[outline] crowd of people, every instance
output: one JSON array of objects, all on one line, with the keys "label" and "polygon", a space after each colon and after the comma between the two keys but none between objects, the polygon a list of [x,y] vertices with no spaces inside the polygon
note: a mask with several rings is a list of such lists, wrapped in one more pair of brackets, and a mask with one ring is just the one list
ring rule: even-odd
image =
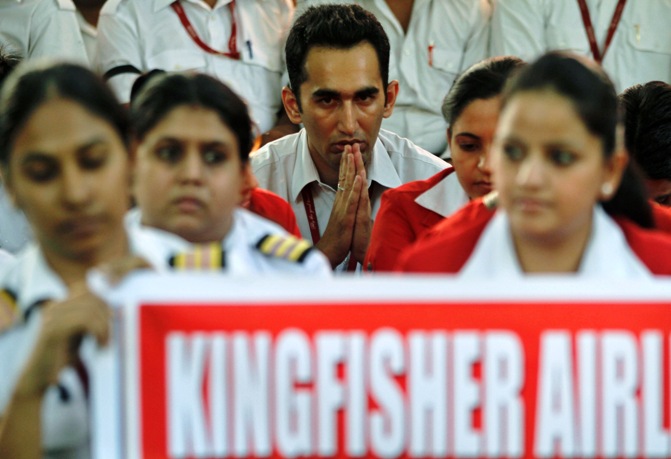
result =
[{"label": "crowd of people", "polygon": [[[208,269],[240,276],[295,275],[323,278],[391,272],[438,273],[493,279],[540,274],[571,274],[577,277],[625,280],[671,274],[671,158],[671,36],[665,24],[671,19],[671,6],[666,2],[458,0],[357,0],[335,4],[319,0],[110,0],[106,1],[0,0],[0,170],[2,174],[0,232],[0,458],[88,457],[88,379],[79,346],[86,335],[104,344],[109,338],[109,309],[86,285],[87,273],[94,267],[118,278],[137,269]],[[576,32],[575,24],[584,24],[584,34]]]}]

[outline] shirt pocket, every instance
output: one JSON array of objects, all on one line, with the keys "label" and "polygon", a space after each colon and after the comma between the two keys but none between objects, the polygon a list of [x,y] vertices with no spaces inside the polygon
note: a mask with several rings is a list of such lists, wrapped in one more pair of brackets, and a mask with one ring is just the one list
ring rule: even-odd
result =
[{"label": "shirt pocket", "polygon": [[627,34],[627,42],[634,48],[639,51],[655,53],[667,55],[671,55],[671,28],[668,21],[671,16],[671,1],[657,1],[654,7],[650,5],[646,7],[639,8],[633,16],[632,21],[626,26],[626,30],[621,31]]},{"label": "shirt pocket", "polygon": [[419,92],[424,94],[423,99],[425,104],[432,107],[439,112],[440,102],[447,93],[458,75],[462,64],[463,55],[459,52],[455,50],[447,48],[441,48],[436,46],[431,53],[425,48],[427,62],[431,64],[427,73],[428,79],[424,81],[420,79],[416,83]]},{"label": "shirt pocket", "polygon": [[175,72],[191,70],[202,70],[206,65],[206,58],[200,53],[189,50],[167,50],[151,56],[147,60],[147,68],[151,70],[156,69],[160,69],[169,72]]}]

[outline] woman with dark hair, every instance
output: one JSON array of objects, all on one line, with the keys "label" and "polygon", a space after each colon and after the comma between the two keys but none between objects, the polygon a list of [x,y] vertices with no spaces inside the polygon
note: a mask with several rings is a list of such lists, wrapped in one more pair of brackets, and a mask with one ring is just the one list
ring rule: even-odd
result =
[{"label": "woman with dark hair", "polygon": [[36,239],[0,277],[0,308],[12,316],[10,322],[0,333],[0,361],[3,367],[0,382],[0,458],[47,457],[80,458],[89,456],[86,354],[82,341],[106,342],[108,334],[108,308],[85,285],[88,270],[102,264],[144,266],[166,267],[173,252],[186,250],[188,244],[173,236],[150,230],[125,231],[124,219],[130,200],[130,173],[125,116],[114,96],[98,77],[85,68],[70,64],[23,64],[7,79],[0,96],[0,166],[9,195],[26,216]]},{"label": "woman with dark hair", "polygon": [[499,210],[489,213],[470,205],[440,225],[440,232],[408,249],[400,258],[400,271],[460,273],[463,277],[492,278],[516,277],[533,273],[574,273],[581,276],[626,279],[648,277],[652,274],[671,274],[671,240],[668,235],[643,229],[653,227],[653,219],[643,187],[634,173],[627,173],[627,156],[616,140],[618,125],[617,97],[612,84],[601,68],[590,61],[564,53],[554,52],[545,55],[519,73],[504,92],[501,114],[492,153],[492,173],[499,195]]},{"label": "woman with dark hair", "polygon": [[131,103],[131,116],[135,161],[133,192],[138,207],[129,215],[129,222],[157,228],[174,233],[193,243],[212,243],[210,250],[224,253],[227,270],[237,273],[288,272],[330,275],[331,270],[324,256],[307,242],[289,235],[279,226],[239,207],[248,186],[247,174],[248,155],[253,143],[252,124],[245,103],[223,83],[205,74],[166,74],[153,77]]},{"label": "woman with dark hair", "polygon": [[443,102],[442,113],[448,125],[447,138],[451,154],[452,166],[425,180],[413,181],[385,192],[382,196],[380,208],[374,224],[371,239],[364,266],[373,271],[392,271],[401,251],[418,239],[425,231],[453,213],[472,199],[486,195],[492,191],[491,174],[488,157],[499,115],[502,90],[509,76],[525,64],[519,58],[507,56],[487,59],[471,67],[457,78]]},{"label": "woman with dark hair", "polygon": [[660,81],[653,81],[642,85],[636,85],[627,89],[619,96],[620,104],[623,109],[625,122],[625,144],[629,153],[642,170],[646,177],[645,182],[651,199],[665,206],[671,206],[671,85]]}]

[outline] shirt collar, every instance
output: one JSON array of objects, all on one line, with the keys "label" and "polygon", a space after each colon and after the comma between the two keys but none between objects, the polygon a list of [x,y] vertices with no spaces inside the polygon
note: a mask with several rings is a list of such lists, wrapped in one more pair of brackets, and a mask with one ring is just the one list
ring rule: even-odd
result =
[{"label": "shirt collar", "polygon": [[390,157],[390,153],[383,143],[379,135],[374,146],[367,172],[369,187],[372,182],[376,182],[386,188],[395,188],[403,184],[403,183]]},{"label": "shirt collar", "polygon": [[[372,182],[376,182],[387,188],[394,188],[402,185],[402,181],[391,160],[390,155],[379,137],[378,137],[375,143],[369,164],[367,169],[368,187]],[[297,143],[297,160],[294,167],[291,192],[292,194],[292,200],[296,201],[305,186],[315,181],[319,182],[319,174],[310,155],[307,140],[307,134],[304,127],[298,134]]]},{"label": "shirt collar", "polygon": [[443,178],[433,186],[418,196],[414,201],[419,205],[444,217],[450,216],[452,214],[468,202],[468,197],[459,182],[457,175],[451,167],[441,172]]},{"label": "shirt collar", "polygon": [[310,154],[307,142],[307,134],[304,128],[297,134],[296,147],[297,158],[294,166],[291,189],[291,200],[295,202],[305,186],[313,182],[319,182],[319,174]]},{"label": "shirt collar", "polygon": [[[153,11],[156,12],[162,9],[169,7],[176,0],[154,0],[154,4]],[[216,9],[224,5],[227,5],[232,0],[219,0],[214,9]],[[183,2],[186,1],[193,3],[201,3],[197,0],[182,0]]]},{"label": "shirt collar", "polygon": [[[39,247],[33,242],[25,251],[24,256],[24,261],[21,265],[22,272],[20,277],[25,284],[18,288],[21,293],[20,306],[24,310],[39,301],[50,300],[61,300],[67,297],[67,289],[64,283],[48,265]],[[34,281],[39,278],[39,282]]]}]

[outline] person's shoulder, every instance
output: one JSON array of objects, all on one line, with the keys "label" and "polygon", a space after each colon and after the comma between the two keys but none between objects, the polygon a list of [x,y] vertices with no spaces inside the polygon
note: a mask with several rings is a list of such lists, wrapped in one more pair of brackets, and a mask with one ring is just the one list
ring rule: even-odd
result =
[{"label": "person's shoulder", "polygon": [[253,166],[264,164],[270,162],[275,162],[281,160],[282,158],[295,156],[302,141],[304,130],[302,130],[297,133],[287,135],[266,144],[250,154],[250,161]]},{"label": "person's shoulder", "polygon": [[446,168],[426,179],[410,181],[399,186],[385,191],[384,194],[400,198],[402,196],[414,199],[420,194],[432,188],[447,177],[454,172],[454,168],[450,164]]},{"label": "person's shoulder", "polygon": [[419,146],[410,140],[388,130],[380,129],[378,137],[385,149],[392,158],[397,155],[408,161],[416,161],[429,164],[436,166],[437,170],[442,170],[448,167],[448,163],[442,159]]},{"label": "person's shoulder", "polygon": [[[107,0],[103,5],[100,11],[100,15],[106,16],[120,14],[133,11],[133,12],[150,14],[154,12],[154,8],[155,0]],[[170,5],[166,2],[166,6]]]},{"label": "person's shoulder", "polygon": [[329,277],[333,274],[330,265],[326,257],[308,241],[289,234],[267,234],[257,241],[255,246],[261,255],[266,258],[271,267],[273,272],[280,274],[296,274],[323,277]]},{"label": "person's shoulder", "polygon": [[453,234],[461,232],[470,232],[474,229],[479,228],[483,223],[487,223],[492,217],[497,207],[497,192],[492,193],[470,201],[467,204],[432,228],[425,234],[425,238],[431,238],[447,234]]},{"label": "person's shoulder", "polygon": [[485,198],[480,198],[470,202],[451,216],[443,220],[427,232],[414,244],[402,253],[399,259],[398,269],[402,271],[415,272],[434,272],[455,273],[459,271],[467,261],[485,228],[495,214],[495,206]]},{"label": "person's shoulder", "polygon": [[162,269],[166,267],[171,256],[177,253],[188,251],[193,245],[177,235],[155,228],[148,227],[138,224],[126,222],[126,228],[132,252],[142,257],[156,269]]},{"label": "person's shoulder", "polygon": [[244,225],[244,230],[250,244],[250,249],[263,259],[269,271],[280,273],[287,273],[322,274],[331,272],[330,265],[324,256],[308,241],[288,233],[286,229],[267,219],[244,209],[236,209],[235,217],[240,225]]},{"label": "person's shoulder", "polygon": [[650,201],[653,218],[655,223],[655,227],[660,231],[665,232],[671,234],[671,207],[667,207],[660,204],[654,201]]},{"label": "person's shoulder", "polygon": [[669,233],[654,229],[645,229],[637,225],[631,221],[623,218],[616,218],[615,220],[622,230],[629,245],[632,250],[653,274],[662,275],[671,275],[671,236]]},{"label": "person's shoulder", "polygon": [[277,224],[290,233],[296,236],[300,235],[294,211],[289,203],[283,198],[274,192],[258,187],[252,189],[250,196],[248,210],[269,220]]},{"label": "person's shoulder", "polygon": [[51,0],[47,1],[38,2],[45,8],[49,6],[54,7],[58,10],[65,11],[76,11],[76,7],[73,0]]},{"label": "person's shoulder", "polygon": [[420,205],[416,203],[416,199],[425,192],[430,189],[450,175],[455,170],[451,165],[446,169],[442,170],[426,179],[420,180],[414,180],[403,184],[397,187],[385,190],[382,196],[381,206],[394,206],[400,208],[409,206],[413,208]]}]

